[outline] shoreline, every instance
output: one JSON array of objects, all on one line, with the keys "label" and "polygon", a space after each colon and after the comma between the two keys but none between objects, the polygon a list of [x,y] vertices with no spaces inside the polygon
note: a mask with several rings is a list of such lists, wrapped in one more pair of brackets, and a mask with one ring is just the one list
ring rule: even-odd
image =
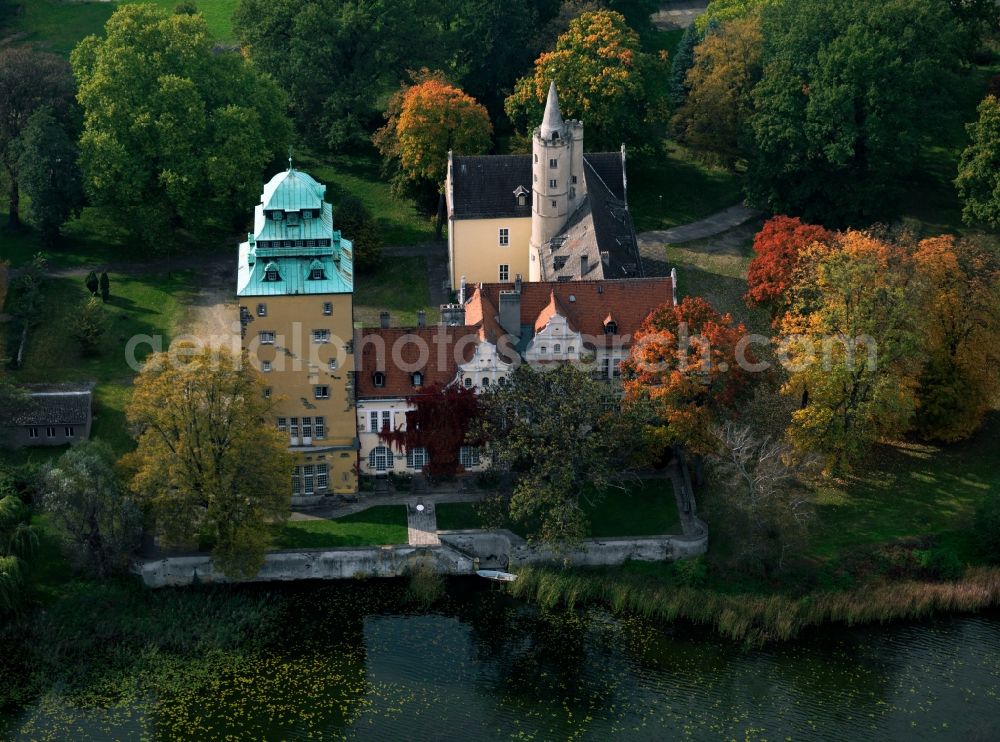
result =
[{"label": "shoreline", "polygon": [[617,615],[627,613],[667,623],[680,619],[710,628],[722,637],[757,647],[798,638],[803,629],[829,624],[852,626],[921,618],[940,613],[971,613],[1000,605],[1000,566],[976,566],[968,568],[962,578],[954,581],[880,580],[846,590],[817,590],[798,597],[777,593],[724,593],[710,588],[671,585],[618,571],[559,570],[531,566],[518,571],[518,580],[510,585],[510,595],[546,608],[563,607],[571,609],[579,605],[601,604]]}]

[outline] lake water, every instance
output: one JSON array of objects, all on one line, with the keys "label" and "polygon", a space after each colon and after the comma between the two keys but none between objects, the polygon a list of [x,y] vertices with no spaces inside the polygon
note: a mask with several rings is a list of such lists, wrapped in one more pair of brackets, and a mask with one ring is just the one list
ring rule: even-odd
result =
[{"label": "lake water", "polygon": [[282,588],[287,628],[281,641],[265,650],[177,662],[175,689],[156,697],[140,695],[112,707],[74,707],[56,690],[0,727],[0,735],[17,739],[304,739],[345,738],[365,740],[435,739],[701,739],[1000,740],[1000,614],[952,617],[881,627],[833,627],[812,631],[795,642],[749,651],[693,626],[659,626],[644,620],[615,618],[600,610],[547,613],[509,598],[500,590],[467,579],[449,582],[449,596],[429,610],[398,611],[404,587],[396,583],[302,584]]}]

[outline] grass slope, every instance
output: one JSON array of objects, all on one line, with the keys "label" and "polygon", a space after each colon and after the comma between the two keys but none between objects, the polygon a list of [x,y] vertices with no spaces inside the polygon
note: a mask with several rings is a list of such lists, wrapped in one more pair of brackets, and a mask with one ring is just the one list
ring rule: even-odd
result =
[{"label": "grass slope", "polygon": [[303,520],[289,521],[273,528],[273,549],[303,549],[392,544],[405,544],[408,540],[407,520],[405,509],[402,505],[392,506],[385,505],[373,507],[335,520]]},{"label": "grass slope", "polygon": [[[77,43],[90,34],[102,34],[106,22],[122,2],[82,2],[75,0],[23,0],[7,18],[3,35],[11,35],[15,40],[31,42],[56,53],[68,56]],[[235,41],[232,30],[231,16],[239,0],[203,0],[197,4],[213,36],[221,42],[231,43]],[[130,0],[130,2],[153,3],[170,13],[177,4],[177,0]]]},{"label": "grass slope", "polygon": [[[105,307],[110,319],[100,352],[92,356],[85,356],[71,333],[71,322],[76,309],[88,294],[83,277],[49,278],[43,290],[44,298],[35,325],[30,329],[24,367],[8,374],[14,382],[97,381],[93,436],[106,440],[118,451],[123,452],[133,446],[123,419],[134,372],[126,360],[126,345],[131,338],[142,335],[162,338],[162,348],[168,348],[176,319],[191,290],[192,276],[187,273],[174,273],[171,278],[160,276],[123,276],[112,273],[110,277],[111,299]],[[136,346],[135,358],[140,362],[152,351],[149,343]]]},{"label": "grass slope", "polygon": [[[595,501],[586,492],[580,502],[589,522],[587,536],[601,538],[656,535],[679,532],[680,528],[676,503],[669,480],[651,480],[630,484],[627,493],[612,489]],[[436,506],[437,523],[439,530],[457,530],[483,528],[483,523],[474,503],[442,503]],[[523,537],[527,535],[529,529],[520,523],[508,522],[503,526]]]},{"label": "grass slope", "polygon": [[439,309],[431,307],[426,262],[423,256],[386,258],[376,273],[356,274],[354,298],[354,319],[367,327],[377,327],[379,323],[379,313],[383,310],[390,311],[392,326],[415,326],[417,310],[427,310],[427,322],[432,325],[439,320]]}]

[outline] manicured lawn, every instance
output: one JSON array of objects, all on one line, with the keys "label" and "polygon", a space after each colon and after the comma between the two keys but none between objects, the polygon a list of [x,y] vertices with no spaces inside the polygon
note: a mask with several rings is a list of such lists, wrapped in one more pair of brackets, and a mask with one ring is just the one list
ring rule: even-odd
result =
[{"label": "manicured lawn", "polygon": [[[8,18],[6,29],[18,35],[18,40],[34,42],[56,53],[68,55],[79,41],[90,34],[102,34],[105,23],[121,2],[92,2],[73,0],[20,0],[20,7]],[[230,18],[239,0],[203,0],[197,4],[211,32],[219,41],[234,42]],[[178,0],[130,0],[130,2],[152,2],[171,13]]]},{"label": "manicured lawn", "polygon": [[[582,506],[590,522],[590,527],[587,535],[591,537],[616,537],[654,535],[679,532],[680,528],[676,503],[669,480],[654,480],[628,484],[628,492],[612,489],[594,503],[584,494]],[[436,506],[438,530],[457,530],[483,528],[482,521],[473,503],[443,503]],[[529,529],[522,524],[508,521],[503,526],[523,537],[527,535]]]},{"label": "manicured lawn", "polygon": [[390,311],[392,326],[415,326],[417,310],[426,310],[428,325],[436,323],[439,317],[438,307],[430,307],[430,298],[428,285],[426,259],[419,256],[386,258],[375,274],[355,274],[354,313],[355,321],[369,327],[378,326],[380,310]]},{"label": "manicured lawn", "polygon": [[406,544],[408,539],[406,512],[402,505],[392,506],[378,506],[334,520],[308,520],[290,521],[273,529],[273,549],[322,548],[392,544]]},{"label": "manicured lawn", "polygon": [[346,195],[352,195],[363,201],[375,218],[384,244],[389,245],[405,245],[432,241],[434,237],[434,227],[432,218],[418,212],[413,201],[396,196],[381,172],[381,160],[374,155],[337,155],[321,158],[309,152],[295,154],[297,165],[327,186],[327,200],[332,202],[335,214],[339,200]]},{"label": "manicured lawn", "polygon": [[628,186],[629,204],[638,232],[667,228],[699,220],[742,201],[743,197],[740,177],[732,172],[700,163],[684,147],[666,141],[661,152],[654,156],[630,159],[628,166]]}]

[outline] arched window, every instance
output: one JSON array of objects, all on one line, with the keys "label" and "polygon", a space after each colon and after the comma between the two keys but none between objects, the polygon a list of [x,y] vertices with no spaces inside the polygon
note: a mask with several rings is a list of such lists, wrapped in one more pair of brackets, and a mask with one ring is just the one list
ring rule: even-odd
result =
[{"label": "arched window", "polygon": [[281,277],[277,263],[271,261],[266,264],[264,270],[264,281],[271,282],[280,281]]},{"label": "arched window", "polygon": [[482,379],[482,386],[484,389],[490,386],[490,380],[487,376]]},{"label": "arched window", "polygon": [[617,334],[618,330],[617,323],[613,320],[609,320],[605,325],[605,333],[608,335],[613,335]]},{"label": "arched window", "polygon": [[411,374],[411,379],[413,387],[418,387],[422,386],[423,382],[423,374],[418,371]]},{"label": "arched window", "polygon": [[386,377],[383,372],[378,371],[373,374],[373,385],[377,388],[381,388],[385,386]]},{"label": "arched window", "polygon": [[384,446],[376,446],[369,454],[368,461],[370,469],[376,472],[385,472],[389,467],[391,460],[391,453],[388,447]]},{"label": "arched window", "polygon": [[465,377],[464,381],[464,385],[467,389],[472,387],[472,381],[471,377]]},{"label": "arched window", "polygon": [[310,264],[308,280],[325,280],[325,273],[322,262],[314,259]]}]

